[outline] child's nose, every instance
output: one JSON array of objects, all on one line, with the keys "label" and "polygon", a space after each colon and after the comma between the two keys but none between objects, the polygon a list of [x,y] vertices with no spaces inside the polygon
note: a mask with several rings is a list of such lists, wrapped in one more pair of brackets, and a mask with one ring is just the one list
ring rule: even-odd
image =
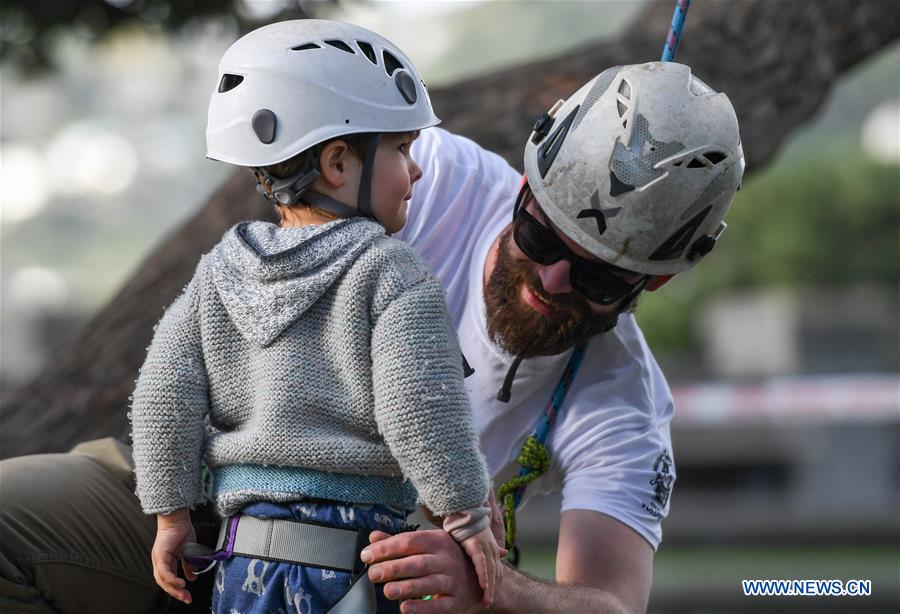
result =
[{"label": "child's nose", "polygon": [[570,284],[570,278],[571,264],[567,259],[562,259],[557,262],[550,265],[541,265],[538,272],[543,287],[546,292],[550,294],[563,294],[572,292],[572,288]]},{"label": "child's nose", "polygon": [[411,183],[414,183],[421,179],[423,175],[422,170],[416,162],[411,160],[409,169],[410,173]]}]

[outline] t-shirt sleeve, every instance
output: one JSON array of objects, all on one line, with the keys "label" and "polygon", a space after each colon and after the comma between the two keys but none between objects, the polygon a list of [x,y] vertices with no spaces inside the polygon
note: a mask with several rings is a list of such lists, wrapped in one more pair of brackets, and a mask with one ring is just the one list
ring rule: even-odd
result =
[{"label": "t-shirt sleeve", "polygon": [[577,509],[598,511],[617,519],[639,533],[656,550],[662,538],[661,521],[668,515],[672,488],[676,476],[669,434],[669,424],[673,408],[671,397],[665,385],[652,396],[635,397],[633,388],[624,382],[607,381],[580,391],[585,410],[577,423],[559,431],[554,439],[562,481],[562,511]]}]

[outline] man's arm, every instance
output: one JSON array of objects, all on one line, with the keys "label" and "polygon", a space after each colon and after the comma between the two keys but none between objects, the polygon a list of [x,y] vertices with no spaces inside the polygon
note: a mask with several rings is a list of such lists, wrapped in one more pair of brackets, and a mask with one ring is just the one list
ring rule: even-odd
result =
[{"label": "man's arm", "polygon": [[[533,578],[505,565],[492,611],[507,612],[642,612],[646,610],[652,574],[653,550],[645,540],[621,522],[598,512],[583,510],[569,510],[562,514],[557,562],[557,583]],[[375,535],[375,542],[367,549],[372,555],[369,574],[373,581],[386,582],[385,591],[388,598],[404,600],[430,594],[441,594],[440,598],[430,601],[406,601],[401,608],[404,614],[428,614],[469,611],[477,609],[480,592],[469,562],[450,536],[440,531],[423,531],[386,538],[383,534]]]},{"label": "man's arm", "polygon": [[497,593],[497,610],[513,612],[582,612],[646,612],[652,576],[653,549],[643,538],[624,524],[602,513],[586,510],[570,510],[562,513],[556,565],[556,583],[537,580],[508,568]]}]

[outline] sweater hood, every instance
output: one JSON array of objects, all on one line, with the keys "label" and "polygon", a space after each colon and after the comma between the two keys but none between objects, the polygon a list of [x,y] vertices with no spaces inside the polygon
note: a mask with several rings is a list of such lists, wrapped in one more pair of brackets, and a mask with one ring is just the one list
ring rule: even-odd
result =
[{"label": "sweater hood", "polygon": [[269,345],[287,328],[309,309],[378,237],[384,235],[384,229],[375,222],[360,218],[350,218],[313,226],[282,228],[266,221],[242,222],[230,229],[210,254],[214,283],[228,314],[242,336],[263,346]]}]

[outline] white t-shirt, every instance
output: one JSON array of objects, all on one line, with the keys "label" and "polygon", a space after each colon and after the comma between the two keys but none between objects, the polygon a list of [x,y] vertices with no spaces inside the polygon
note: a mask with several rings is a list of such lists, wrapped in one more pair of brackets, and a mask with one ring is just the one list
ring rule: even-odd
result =
[{"label": "white t-shirt", "polygon": [[[413,147],[413,157],[423,169],[423,178],[414,186],[405,229],[395,236],[410,243],[428,262],[446,290],[449,310],[457,329],[463,354],[475,372],[465,379],[481,444],[496,486],[518,474],[519,466],[514,459],[545,409],[569,359],[570,353],[524,360],[517,371],[507,404],[496,399],[513,358],[491,342],[486,332],[483,281],[484,262],[492,242],[511,220],[513,204],[522,177],[500,157],[484,150],[471,141],[434,127],[423,132]],[[615,518],[634,529],[656,549],[661,539],[660,521],[668,514],[670,489],[675,476],[669,431],[674,405],[667,384],[632,315],[622,315],[614,331],[593,338],[547,441],[552,463],[547,473],[528,485],[523,502],[537,494],[562,492],[562,510],[581,509],[598,511]]]}]

